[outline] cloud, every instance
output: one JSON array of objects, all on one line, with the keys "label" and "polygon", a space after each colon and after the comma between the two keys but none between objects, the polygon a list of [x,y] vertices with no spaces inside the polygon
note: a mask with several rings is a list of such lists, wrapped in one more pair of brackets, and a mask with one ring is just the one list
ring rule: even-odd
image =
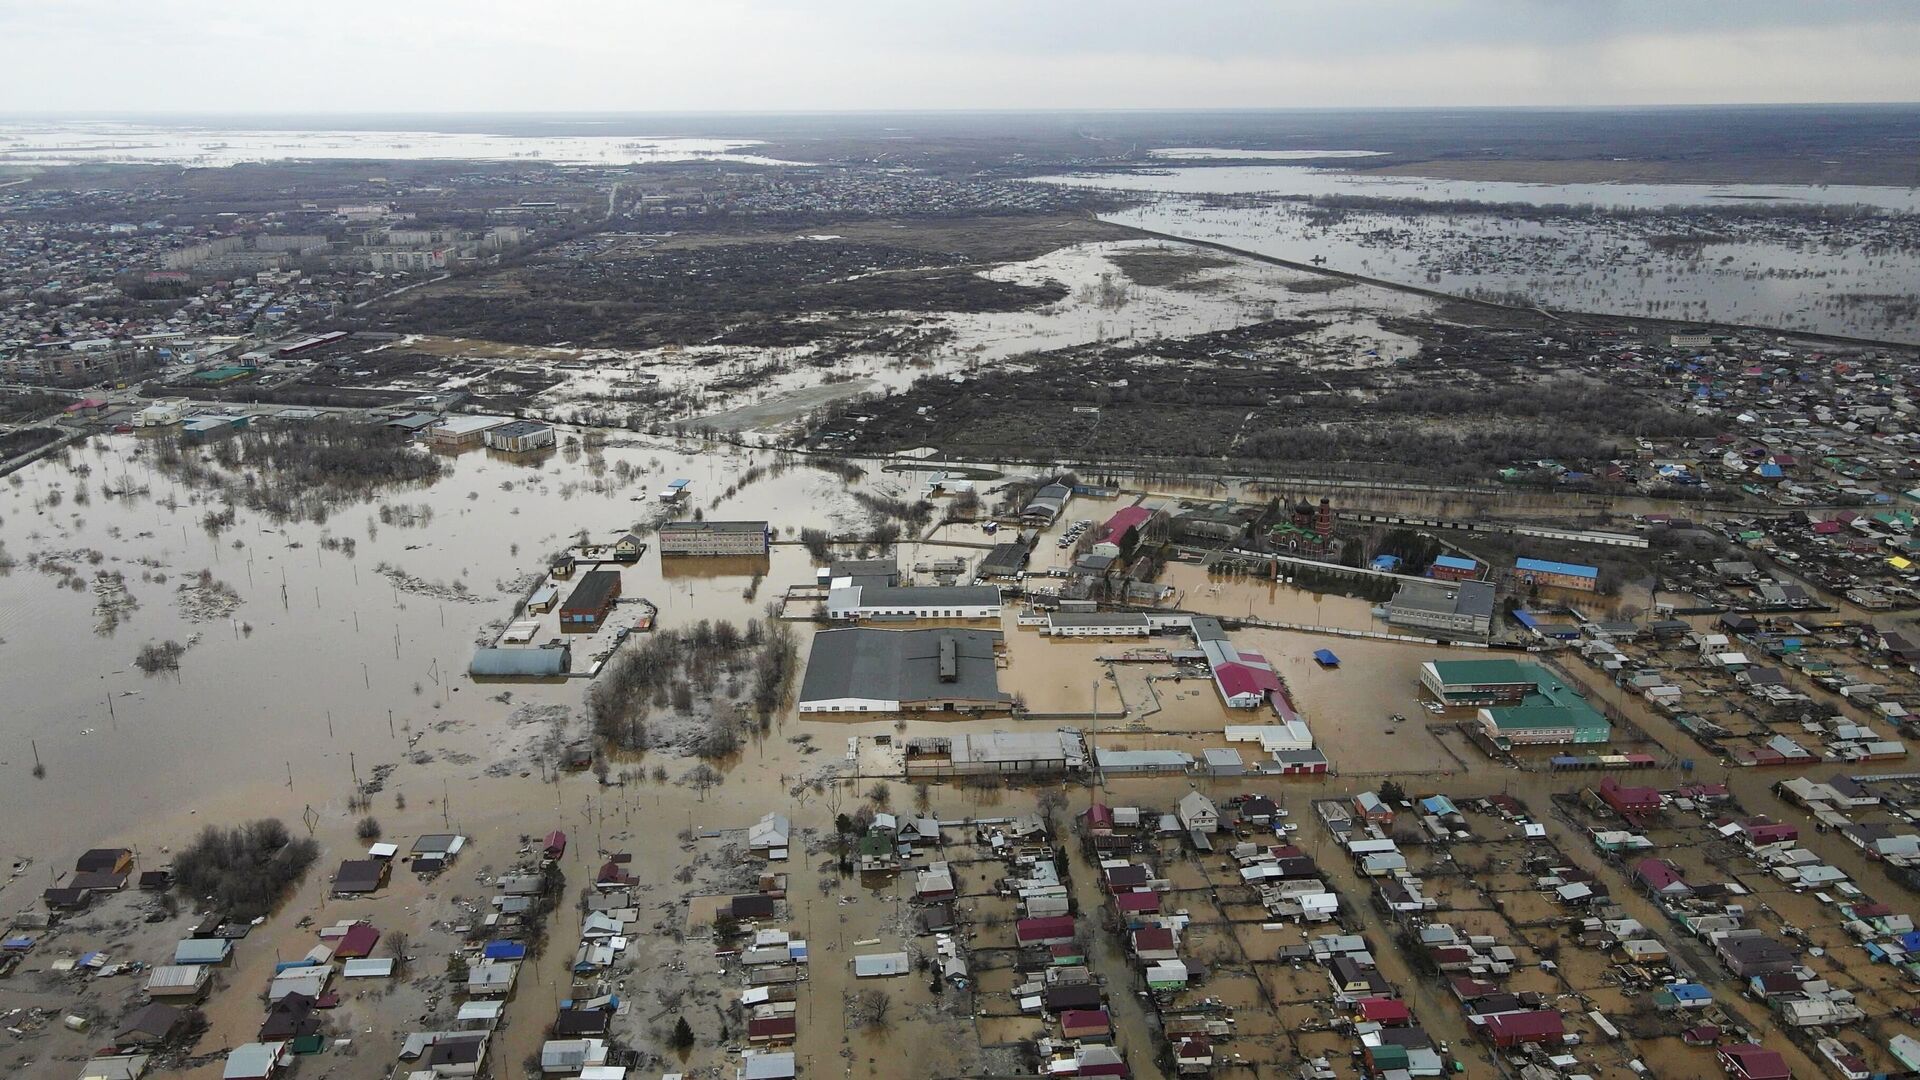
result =
[{"label": "cloud", "polygon": [[959,4],[831,0],[713,0],[702,4],[593,0],[534,5],[504,0],[345,0],[329,5],[242,5],[226,0],[152,0],[136,5],[93,0],[0,1],[0,106],[12,112],[104,111],[407,112],[1105,108],[1269,108],[1299,106],[1546,105],[1920,100],[1920,8],[1877,0],[1812,4],[1767,0],[1730,4],[1651,3],[1644,0],[1347,0],[1215,0],[1187,5],[1119,0],[980,0]]}]

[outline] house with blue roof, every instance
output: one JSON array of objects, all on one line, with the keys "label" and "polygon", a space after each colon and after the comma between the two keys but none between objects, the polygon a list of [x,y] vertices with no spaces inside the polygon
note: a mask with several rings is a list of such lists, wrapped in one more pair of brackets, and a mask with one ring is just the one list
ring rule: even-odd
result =
[{"label": "house with blue roof", "polygon": [[1676,982],[1666,986],[1656,993],[1654,1000],[1657,1008],[1668,1010],[1703,1008],[1712,1004],[1713,1000],[1710,990],[1701,984],[1688,982]]},{"label": "house with blue roof", "polygon": [[524,943],[514,941],[496,940],[487,943],[483,949],[483,957],[488,960],[513,961],[526,959],[527,951]]}]

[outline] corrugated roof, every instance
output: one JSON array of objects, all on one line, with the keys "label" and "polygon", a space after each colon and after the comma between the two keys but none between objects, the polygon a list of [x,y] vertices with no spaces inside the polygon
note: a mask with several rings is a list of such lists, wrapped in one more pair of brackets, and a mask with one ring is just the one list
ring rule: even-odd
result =
[{"label": "corrugated roof", "polygon": [[1540,572],[1582,577],[1597,577],[1598,571],[1596,567],[1555,561],[1526,558],[1518,558],[1515,563],[1516,570],[1523,572]]},{"label": "corrugated roof", "polygon": [[559,676],[567,673],[569,665],[568,650],[564,648],[513,648],[493,647],[477,649],[470,663],[470,675],[484,677],[524,677]]},{"label": "corrugated roof", "polygon": [[[999,690],[995,651],[1003,635],[995,631],[941,627],[921,630],[892,630],[865,628],[826,630],[815,635],[800,693],[801,703],[850,698],[908,702],[935,700],[977,701],[998,704],[1009,699]],[[941,661],[943,646],[954,663],[952,679],[942,678]]]}]

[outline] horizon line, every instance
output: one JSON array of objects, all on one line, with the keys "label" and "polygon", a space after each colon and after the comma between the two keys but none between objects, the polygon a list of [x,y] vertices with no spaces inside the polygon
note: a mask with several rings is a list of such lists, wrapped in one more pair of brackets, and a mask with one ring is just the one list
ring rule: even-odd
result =
[{"label": "horizon line", "polygon": [[939,106],[899,108],[729,109],[672,108],[656,109],[442,109],[332,110],[295,107],[244,109],[137,108],[12,111],[0,110],[0,121],[23,119],[68,119],[101,117],[146,118],[228,116],[318,116],[341,117],[436,116],[457,117],[654,116],[777,117],[781,116],[1044,115],[1097,113],[1104,114],[1200,114],[1477,111],[1578,112],[1833,108],[1920,108],[1920,100],[1891,100],[1576,104],[1283,105],[1215,106],[1062,106],[999,107]]}]

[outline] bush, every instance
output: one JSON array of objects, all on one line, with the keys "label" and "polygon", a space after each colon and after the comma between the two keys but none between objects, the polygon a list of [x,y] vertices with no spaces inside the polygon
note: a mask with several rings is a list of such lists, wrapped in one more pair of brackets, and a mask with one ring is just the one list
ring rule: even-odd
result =
[{"label": "bush", "polygon": [[177,641],[170,640],[160,643],[148,643],[142,646],[134,661],[135,665],[145,674],[152,675],[164,672],[177,672],[180,667],[180,659],[184,654],[187,647]]},{"label": "bush", "polygon": [[381,835],[382,829],[377,820],[371,816],[366,816],[356,825],[356,834],[359,839],[367,841],[374,841]]}]

